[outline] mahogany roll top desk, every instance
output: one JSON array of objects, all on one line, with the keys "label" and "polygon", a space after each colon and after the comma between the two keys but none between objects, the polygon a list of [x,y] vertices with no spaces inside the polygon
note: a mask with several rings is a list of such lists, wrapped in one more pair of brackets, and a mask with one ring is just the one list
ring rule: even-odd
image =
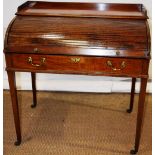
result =
[{"label": "mahogany roll top desk", "polygon": [[17,139],[15,143],[18,146],[21,142],[21,136],[19,112],[15,80],[15,72],[31,72],[33,93],[33,102],[32,107],[35,107],[37,102],[36,93],[36,82],[35,84],[36,73],[51,73],[74,74],[109,76],[128,77],[132,78],[130,105],[127,111],[129,113],[132,111],[133,105],[135,86],[136,78],[140,78],[141,82],[139,97],[135,143],[134,149],[129,152],[134,155],[138,152],[141,134],[141,131],[143,119],[144,105],[148,75],[148,71],[150,56],[150,34],[147,19],[148,19],[146,10],[142,4],[121,4],[87,3],[73,3],[51,2],[45,2],[29,1],[18,7],[16,15],[8,27],[5,38],[4,52],[6,60],[6,71],[7,71],[13,110]]}]

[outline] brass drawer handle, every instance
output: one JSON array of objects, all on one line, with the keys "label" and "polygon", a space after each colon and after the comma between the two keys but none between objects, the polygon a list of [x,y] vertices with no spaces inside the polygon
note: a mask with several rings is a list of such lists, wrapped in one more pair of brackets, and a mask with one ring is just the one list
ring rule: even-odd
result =
[{"label": "brass drawer handle", "polygon": [[80,58],[71,58],[71,61],[75,63],[76,63],[80,62]]},{"label": "brass drawer handle", "polygon": [[38,67],[42,66],[45,62],[46,58],[41,58],[40,60],[40,64],[34,64],[33,61],[32,57],[28,57],[28,63],[29,63],[33,66]]},{"label": "brass drawer handle", "polygon": [[123,69],[127,66],[126,65],[125,61],[122,61],[120,68],[118,68],[114,67],[111,61],[107,61],[107,66],[108,64],[109,68],[110,66],[113,71],[118,71]]}]

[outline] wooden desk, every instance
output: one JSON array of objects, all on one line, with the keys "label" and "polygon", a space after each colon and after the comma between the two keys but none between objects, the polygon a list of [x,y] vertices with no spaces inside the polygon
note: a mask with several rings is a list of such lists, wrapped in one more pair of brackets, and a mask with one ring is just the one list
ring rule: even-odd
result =
[{"label": "wooden desk", "polygon": [[26,72],[31,72],[32,77],[33,99],[32,107],[35,107],[37,103],[36,92],[35,73],[51,73],[74,74],[81,74],[97,76],[98,75],[108,76],[131,77],[132,79],[132,86],[131,91],[130,106],[127,112],[131,113],[133,106],[136,77],[141,79],[137,119],[137,124],[134,150],[130,150],[132,155],[138,152],[139,145],[141,134],[141,129],[143,118],[144,105],[147,81],[148,77],[148,71],[150,56],[150,35],[147,20],[147,16],[145,8],[140,4],[122,4],[80,3],[31,2],[32,1],[19,6],[16,16],[10,24],[6,33],[4,51],[6,59],[6,70],[7,70],[14,117],[17,139],[14,145],[20,145],[21,141],[21,137],[20,122],[15,81],[15,71]]}]

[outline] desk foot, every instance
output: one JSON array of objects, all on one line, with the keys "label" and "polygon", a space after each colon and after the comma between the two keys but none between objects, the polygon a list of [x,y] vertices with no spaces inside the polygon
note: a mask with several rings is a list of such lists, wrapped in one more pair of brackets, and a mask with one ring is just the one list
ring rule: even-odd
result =
[{"label": "desk foot", "polygon": [[131,109],[127,109],[126,111],[127,113],[131,113],[133,111]]},{"label": "desk foot", "polygon": [[133,154],[137,154],[138,151],[134,150],[131,150],[130,153],[132,155]]},{"label": "desk foot", "polygon": [[31,108],[35,108],[36,106],[36,104],[32,104],[31,107]]},{"label": "desk foot", "polygon": [[15,146],[19,146],[21,144],[21,140],[17,140],[14,144]]}]

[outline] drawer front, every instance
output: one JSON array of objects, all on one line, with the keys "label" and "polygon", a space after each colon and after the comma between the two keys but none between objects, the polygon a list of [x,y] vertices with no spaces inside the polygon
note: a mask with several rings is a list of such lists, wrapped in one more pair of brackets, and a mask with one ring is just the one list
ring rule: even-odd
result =
[{"label": "drawer front", "polygon": [[94,70],[99,74],[101,72],[105,72],[110,74],[127,75],[140,75],[142,72],[142,60],[138,59],[133,59],[117,58],[97,58],[96,60],[95,58],[95,62],[94,65],[95,63]]},{"label": "drawer front", "polygon": [[86,57],[74,56],[58,56],[44,55],[26,54],[13,54],[12,57],[13,66],[14,68],[23,69],[40,70],[48,70],[60,72],[71,72],[75,73],[82,72],[88,72],[92,71],[91,64],[93,64],[92,61],[93,60]]},{"label": "drawer front", "polygon": [[11,54],[12,67],[16,69],[28,71],[38,71],[44,72],[44,71],[48,72],[63,73],[71,73],[86,74],[103,75],[132,76],[138,76],[142,74],[143,61],[140,59],[135,59],[119,58],[99,57],[94,57],[74,56],[70,56],[46,55],[26,54]]}]

